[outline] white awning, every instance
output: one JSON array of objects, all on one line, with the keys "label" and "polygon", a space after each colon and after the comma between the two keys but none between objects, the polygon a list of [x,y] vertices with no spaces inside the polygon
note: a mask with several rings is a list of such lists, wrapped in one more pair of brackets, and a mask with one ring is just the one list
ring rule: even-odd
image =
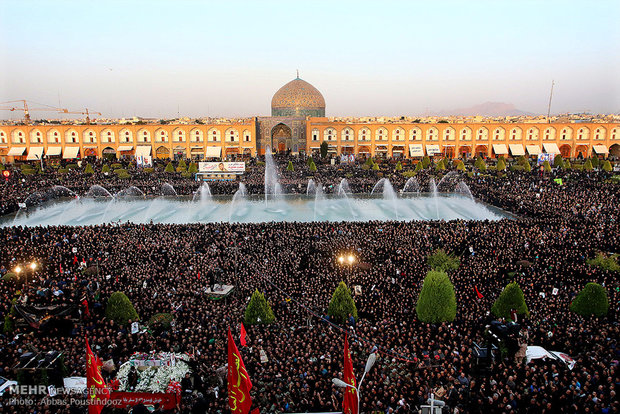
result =
[{"label": "white awning", "polygon": [[138,146],[136,147],[136,151],[135,153],[136,157],[140,157],[150,156],[151,154],[152,147],[150,146]]},{"label": "white awning", "polygon": [[440,154],[441,153],[439,145],[433,144],[427,144],[426,147],[426,151],[427,155],[432,156],[436,154]]},{"label": "white awning", "polygon": [[514,156],[521,156],[525,155],[525,151],[523,145],[519,144],[509,144],[510,153]]},{"label": "white awning", "polygon": [[79,154],[80,148],[78,147],[65,147],[65,150],[63,155],[63,159],[73,159],[78,157],[78,152]]},{"label": "white awning", "polygon": [[120,152],[129,151],[130,151],[134,148],[133,147],[132,145],[120,145],[117,150]]},{"label": "white awning", "polygon": [[40,146],[42,147],[30,147],[27,158],[27,160],[39,160],[43,157],[44,147]]},{"label": "white awning", "polygon": [[526,148],[529,155],[537,155],[541,153],[542,152],[539,145],[526,145]]},{"label": "white awning", "polygon": [[424,152],[423,145],[421,144],[409,144],[409,148],[410,156],[413,157],[422,157],[424,156]]},{"label": "white awning", "polygon": [[496,155],[506,155],[508,154],[508,150],[506,145],[504,144],[493,144],[493,150]]},{"label": "white awning", "polygon": [[62,151],[62,147],[56,146],[52,147],[48,147],[46,152],[45,155],[46,156],[56,156],[61,155]]},{"label": "white awning", "polygon": [[607,154],[609,153],[608,148],[604,145],[595,145],[594,144],[593,149],[597,154]]},{"label": "white awning", "polygon": [[220,157],[221,155],[221,147],[218,147],[208,146],[206,150],[206,156],[207,158],[212,157]]},{"label": "white awning", "polygon": [[9,151],[7,155],[10,156],[22,156],[26,149],[26,147],[12,147]]},{"label": "white awning", "polygon": [[557,144],[553,143],[543,143],[543,146],[546,153],[555,154],[559,154],[560,152],[559,148],[558,148]]}]

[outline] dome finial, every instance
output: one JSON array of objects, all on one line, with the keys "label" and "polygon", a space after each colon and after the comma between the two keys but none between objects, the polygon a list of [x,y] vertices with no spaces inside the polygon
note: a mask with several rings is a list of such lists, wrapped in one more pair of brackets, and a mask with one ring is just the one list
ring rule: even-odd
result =
[{"label": "dome finial", "polygon": [[297,79],[301,79],[299,77],[299,71],[297,68]]}]

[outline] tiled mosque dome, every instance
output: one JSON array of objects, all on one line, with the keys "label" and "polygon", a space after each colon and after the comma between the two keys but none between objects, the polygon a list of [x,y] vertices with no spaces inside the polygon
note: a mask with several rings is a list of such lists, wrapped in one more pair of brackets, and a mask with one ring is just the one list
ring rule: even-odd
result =
[{"label": "tiled mosque dome", "polygon": [[281,87],[274,95],[271,102],[272,116],[310,116],[321,117],[325,116],[325,101],[321,93],[312,85],[298,77]]}]

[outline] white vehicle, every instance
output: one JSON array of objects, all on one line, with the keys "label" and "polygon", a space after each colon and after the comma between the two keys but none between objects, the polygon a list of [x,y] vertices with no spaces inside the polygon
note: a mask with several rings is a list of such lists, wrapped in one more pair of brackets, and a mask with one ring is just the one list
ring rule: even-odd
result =
[{"label": "white vehicle", "polygon": [[15,381],[9,380],[6,378],[0,376],[0,396],[3,396],[6,391],[12,386],[16,386],[19,384]]}]

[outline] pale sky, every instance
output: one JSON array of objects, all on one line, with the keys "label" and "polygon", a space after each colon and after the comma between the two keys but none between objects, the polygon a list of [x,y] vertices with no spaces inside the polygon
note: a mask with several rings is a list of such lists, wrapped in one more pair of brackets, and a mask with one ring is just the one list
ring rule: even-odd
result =
[{"label": "pale sky", "polygon": [[[467,107],[489,101],[511,103],[521,110],[546,114],[551,80],[555,80],[552,114],[568,112],[620,113],[620,1],[519,0],[405,1],[154,1],[58,1],[0,0],[0,102],[21,99],[51,105],[81,112],[85,107],[109,117],[138,116],[159,118],[180,116],[241,116],[269,115],[271,96],[300,70],[300,77],[317,87],[325,97],[328,116],[422,115],[428,112]],[[58,117],[54,112],[33,112],[33,118]],[[0,118],[20,117],[14,112],[0,111]]]}]

